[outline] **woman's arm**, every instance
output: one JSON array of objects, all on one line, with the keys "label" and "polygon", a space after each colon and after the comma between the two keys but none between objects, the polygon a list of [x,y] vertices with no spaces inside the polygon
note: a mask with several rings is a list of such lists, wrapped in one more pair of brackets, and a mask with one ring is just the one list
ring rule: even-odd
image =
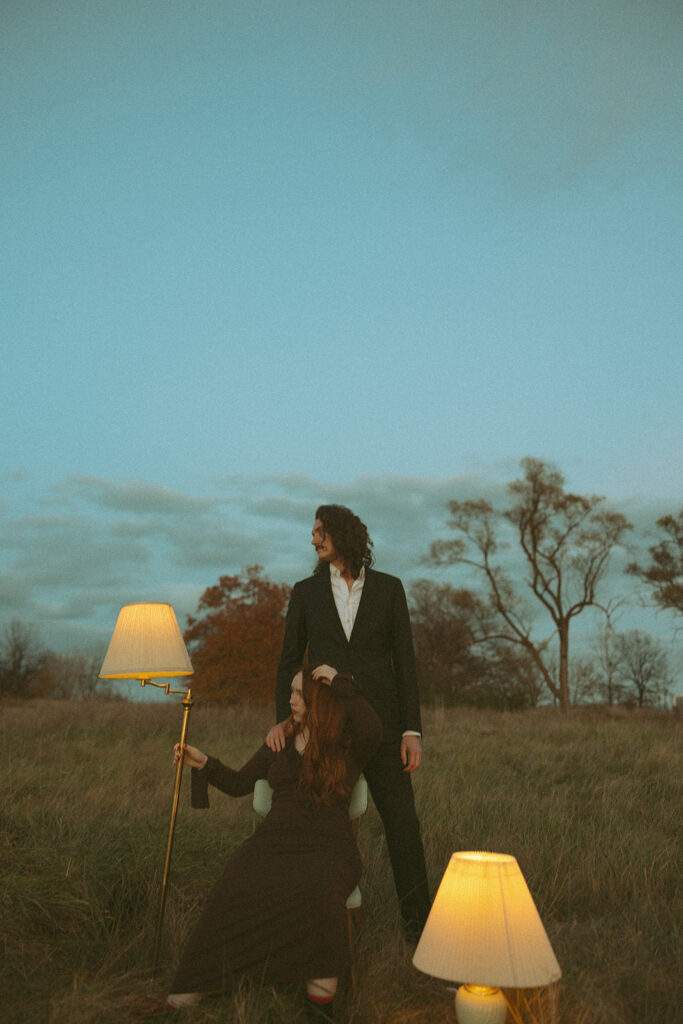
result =
[{"label": "woman's arm", "polygon": [[353,755],[361,769],[378,749],[382,736],[382,728],[380,719],[370,704],[361,694],[351,675],[341,673],[334,676],[331,682],[332,692],[342,700],[344,704],[350,729]]},{"label": "woman's arm", "polygon": [[230,796],[239,797],[252,792],[257,780],[266,777],[275,755],[264,744],[241,769],[235,770],[225,765],[218,759],[208,756],[203,768],[192,768],[191,801],[193,808],[209,808],[208,788],[211,785]]}]

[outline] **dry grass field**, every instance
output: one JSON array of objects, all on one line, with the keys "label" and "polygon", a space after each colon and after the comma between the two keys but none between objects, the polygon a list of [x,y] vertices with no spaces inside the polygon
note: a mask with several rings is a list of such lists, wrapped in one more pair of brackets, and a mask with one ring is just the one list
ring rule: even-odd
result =
[{"label": "dry grass field", "polygon": [[[673,715],[584,709],[564,718],[550,710],[510,713],[437,709],[425,713],[426,761],[415,782],[433,888],[455,849],[485,849],[515,854],[532,892],[564,973],[555,991],[535,993],[542,1011],[518,1013],[517,1021],[564,1024],[676,1024],[683,1006],[680,963],[681,724]],[[0,705],[0,731],[4,797],[1,810],[3,954],[0,981],[2,1024],[122,1024],[135,1019],[129,998],[165,987],[187,927],[226,856],[253,829],[250,801],[217,797],[209,811],[191,811],[186,777],[178,819],[159,976],[150,982],[150,962],[173,779],[170,750],[179,730],[181,708],[168,704],[36,702]],[[361,822],[360,843],[366,869],[363,882],[365,927],[357,939],[360,972],[358,999],[345,999],[344,1024],[437,1024],[455,1020],[451,997],[443,984],[416,972],[401,937],[381,826],[372,807]],[[304,1019],[296,991],[246,988],[175,1017],[200,1024],[293,1024]],[[271,721],[267,711],[219,710],[197,706],[192,714],[191,740],[236,766],[257,746]]]}]

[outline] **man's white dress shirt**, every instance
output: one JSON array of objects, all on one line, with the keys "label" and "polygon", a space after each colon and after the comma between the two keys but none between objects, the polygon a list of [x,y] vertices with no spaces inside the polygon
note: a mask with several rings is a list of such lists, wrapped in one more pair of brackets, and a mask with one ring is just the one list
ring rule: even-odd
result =
[{"label": "man's white dress shirt", "polygon": [[[359,576],[354,580],[350,589],[340,570],[330,563],[330,577],[333,595],[336,607],[346,638],[350,640],[362,594],[365,577],[365,566],[361,567]],[[418,731],[406,730],[402,735],[421,736]]]}]

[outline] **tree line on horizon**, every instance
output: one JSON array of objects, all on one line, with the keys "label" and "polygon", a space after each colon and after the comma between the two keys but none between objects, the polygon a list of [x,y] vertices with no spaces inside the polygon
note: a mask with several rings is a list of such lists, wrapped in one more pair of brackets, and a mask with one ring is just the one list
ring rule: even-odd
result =
[{"label": "tree line on horizon", "polygon": [[[419,677],[425,703],[518,709],[553,702],[566,712],[571,706],[591,702],[644,706],[662,704],[674,685],[666,651],[661,642],[643,630],[617,631],[613,624],[619,601],[603,602],[601,594],[611,555],[633,527],[621,513],[604,508],[604,498],[567,493],[561,473],[549,463],[529,458],[522,460],[523,477],[508,484],[508,505],[498,510],[485,500],[449,501],[447,526],[456,536],[434,542],[422,560],[427,569],[458,571],[476,586],[460,586],[425,578],[414,582],[408,592]],[[195,616],[189,616],[184,635],[195,669],[193,689],[201,700],[218,704],[271,703],[291,586],[269,581],[260,566],[250,566],[237,575],[225,575],[202,593]],[[91,653],[57,654],[41,649],[35,630],[14,620],[0,636],[0,695],[19,697],[40,696],[82,699],[109,694],[97,677],[102,657]],[[658,519],[659,542],[649,548],[647,562],[630,561],[625,571],[645,583],[653,606],[683,615],[683,512]],[[586,652],[570,655],[570,633],[574,620],[589,607],[601,611],[603,619]],[[505,563],[511,548],[525,565],[525,573],[513,576]]]}]

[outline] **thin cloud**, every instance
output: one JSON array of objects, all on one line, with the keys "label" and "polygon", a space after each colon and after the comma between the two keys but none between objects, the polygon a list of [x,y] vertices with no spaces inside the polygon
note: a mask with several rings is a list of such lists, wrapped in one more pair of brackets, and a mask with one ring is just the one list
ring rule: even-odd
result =
[{"label": "thin cloud", "polygon": [[148,551],[143,545],[114,538],[94,519],[89,519],[82,514],[71,516],[63,514],[56,516],[39,516],[29,517],[9,523],[4,532],[2,547],[9,551],[13,569],[24,574],[31,586],[67,588],[74,583],[90,582],[94,584],[104,575],[122,580],[137,567],[138,571],[148,559]]},{"label": "thin cloud", "polygon": [[63,499],[80,500],[112,510],[122,512],[173,515],[183,516],[192,513],[213,508],[217,505],[217,500],[186,495],[148,481],[134,480],[119,483],[95,476],[71,476],[65,482],[54,489],[55,494]]},{"label": "thin cloud", "polygon": [[[170,490],[146,481],[120,482],[94,477],[68,478],[45,495],[38,495],[30,512],[7,516],[0,540],[0,617],[3,623],[15,618],[37,626],[45,643],[63,651],[83,644],[106,643],[121,605],[140,600],[170,600],[180,621],[195,612],[201,592],[221,575],[239,573],[246,565],[261,564],[272,581],[290,583],[310,573],[315,560],[310,544],[311,523],[318,503],[336,502],[348,505],[366,522],[374,542],[377,569],[401,576],[407,586],[417,578],[447,579],[460,585],[475,584],[475,578],[456,568],[433,573],[421,562],[434,538],[456,536],[447,526],[449,501],[484,497],[497,507],[505,507],[507,482],[521,474],[517,463],[512,473],[507,465],[444,479],[404,476],[359,478],[350,482],[325,481],[304,475],[225,478],[215,482],[210,498]],[[632,499],[629,503],[607,504],[635,521],[641,551],[653,540],[655,519],[678,506]],[[631,549],[615,551],[605,583],[605,594],[637,593],[637,585],[622,573],[632,554]],[[502,554],[507,568],[515,574],[524,568],[513,545]],[[45,514],[46,499],[52,510]]]}]

